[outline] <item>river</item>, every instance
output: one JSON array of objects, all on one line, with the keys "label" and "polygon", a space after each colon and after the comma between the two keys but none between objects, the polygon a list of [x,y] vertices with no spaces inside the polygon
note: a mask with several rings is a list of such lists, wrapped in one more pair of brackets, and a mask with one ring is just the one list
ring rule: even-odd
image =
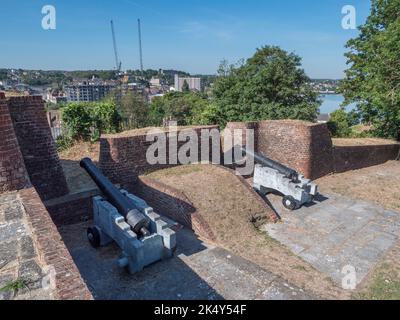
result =
[{"label": "river", "polygon": [[[321,98],[323,102],[320,108],[320,113],[323,114],[329,114],[338,109],[339,109],[344,100],[344,99],[343,95],[337,94],[328,94],[326,95],[321,95],[320,98]],[[354,109],[356,104],[352,104],[347,107],[346,106],[346,111],[350,111]]]}]

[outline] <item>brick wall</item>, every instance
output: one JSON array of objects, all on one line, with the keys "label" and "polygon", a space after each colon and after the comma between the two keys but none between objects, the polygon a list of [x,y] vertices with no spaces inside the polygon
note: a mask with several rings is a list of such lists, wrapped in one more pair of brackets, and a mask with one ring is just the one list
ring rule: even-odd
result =
[{"label": "brick wall", "polygon": [[257,135],[258,139],[258,151],[270,158],[292,168],[310,178],[315,179],[333,171],[329,165],[321,169],[318,164],[325,160],[330,163],[332,148],[332,143],[327,126],[324,124],[315,124],[299,121],[264,121],[259,123]]},{"label": "brick wall", "polygon": [[25,164],[30,180],[43,200],[51,199],[62,196],[68,193],[68,189],[67,184],[57,152],[54,140],[53,140],[46,116],[44,105],[41,97],[31,96],[23,97],[11,97],[8,101],[9,108],[15,131]]},{"label": "brick wall", "polygon": [[242,123],[228,123],[226,129],[233,133],[235,129],[243,129],[242,145],[245,145],[246,138],[245,129],[254,129],[254,145],[255,151],[296,170],[306,176],[315,179],[333,171],[331,159],[332,155],[332,143],[328,129],[325,124],[316,124],[300,121],[285,120],[275,121],[266,121]]},{"label": "brick wall", "polygon": [[[228,131],[233,139],[232,143],[239,143],[243,146],[247,145],[246,144],[247,138],[247,130],[254,130],[254,147],[256,151],[258,147],[258,134],[257,136],[258,128],[258,122],[231,122],[227,124],[227,125],[224,132],[224,136]],[[224,151],[229,151],[225,149],[224,147]],[[236,134],[235,130],[237,130]]]},{"label": "brick wall", "polygon": [[30,185],[29,179],[15,133],[12,123],[8,107],[7,101],[5,98],[4,93],[0,93],[0,193],[9,191],[20,190]]},{"label": "brick wall", "polygon": [[[342,172],[367,167],[384,163],[390,160],[395,160],[398,154],[400,146],[395,144],[382,145],[352,146],[333,146],[331,136],[326,124],[315,124],[301,121],[283,120],[277,121],[263,121],[256,123],[252,122],[246,123],[229,123],[226,128],[232,131],[235,129],[255,129],[255,151],[298,171],[313,180],[334,172]],[[245,145],[245,135],[243,130],[242,140]]]},{"label": "brick wall", "polygon": [[324,176],[333,172],[334,170],[332,159],[332,150],[333,146],[332,142],[331,135],[326,124],[322,124],[318,125],[310,126],[311,151],[310,176],[313,180]]},{"label": "brick wall", "polygon": [[75,224],[94,219],[93,218],[93,210],[92,197],[99,194],[99,192],[84,192],[86,193],[68,195],[63,197],[48,201],[45,202],[45,205],[52,219],[56,226],[62,226]]},{"label": "brick wall", "polygon": [[[333,146],[329,130],[326,124],[316,124],[308,122],[291,120],[269,120],[257,122],[242,122],[228,123],[224,133],[230,131],[233,136],[236,129],[241,130],[238,141],[245,145],[246,139],[246,129],[254,129],[254,145],[256,151],[295,170],[309,178],[316,179],[334,172],[341,172],[380,164],[390,160],[396,159],[400,145],[369,146],[359,147],[352,146],[344,147],[337,147]],[[106,135],[101,138],[100,159],[100,166],[105,175],[109,177],[112,182],[120,184],[127,189],[137,181],[139,175],[169,167],[174,165],[149,165],[146,158],[147,149],[152,143],[146,142],[146,134],[141,131],[133,131],[116,135]],[[170,139],[168,133],[166,148],[167,160],[172,156],[168,153]],[[201,138],[200,131],[202,127],[197,127],[196,131],[200,142]],[[203,128],[212,129],[218,129],[217,125]],[[185,129],[179,128],[178,133]],[[183,143],[179,142],[178,149]]]},{"label": "brick wall", "polygon": [[381,164],[386,162],[390,160],[395,160],[399,154],[400,146],[396,144],[392,144],[390,145],[360,146],[335,146],[333,150],[333,154],[334,170],[339,173],[363,168]]},{"label": "brick wall", "polygon": [[[168,165],[158,164],[152,165],[148,163],[146,156],[147,151],[149,147],[153,142],[146,142],[146,134],[147,130],[142,130],[134,131],[113,135],[103,135],[100,140],[100,157],[99,161],[101,170],[111,181],[129,189],[129,186],[133,184],[137,181],[139,175],[173,166],[180,164],[171,165],[171,159],[177,156],[169,152],[169,147],[171,140],[171,133],[166,130],[166,151],[164,148]],[[193,129],[197,136],[200,142],[202,138],[201,133],[202,129],[212,130],[213,129],[218,129],[218,126],[204,126],[206,127],[179,128],[176,134],[183,132],[188,129]],[[178,151],[181,146],[187,142],[178,142]],[[198,152],[200,158],[201,155],[201,147],[199,142],[199,147]],[[210,153],[208,153],[206,158],[201,160],[210,160]],[[209,139],[209,146],[211,151],[212,140]]]},{"label": "brick wall", "polygon": [[49,214],[34,188],[21,190],[19,193],[33,231],[33,236],[40,258],[46,265],[51,266],[55,268],[56,299],[65,300],[89,300],[93,299],[92,295],[81,276],[73,260]]}]

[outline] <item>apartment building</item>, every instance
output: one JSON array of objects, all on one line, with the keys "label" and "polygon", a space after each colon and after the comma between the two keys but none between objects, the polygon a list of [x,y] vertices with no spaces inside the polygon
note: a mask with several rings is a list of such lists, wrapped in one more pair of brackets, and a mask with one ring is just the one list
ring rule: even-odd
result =
[{"label": "apartment building", "polygon": [[117,83],[113,81],[103,81],[96,79],[92,80],[75,80],[72,84],[65,86],[64,90],[65,90],[67,96],[67,100],[71,102],[90,102],[102,100],[104,98],[113,90],[117,87]]}]

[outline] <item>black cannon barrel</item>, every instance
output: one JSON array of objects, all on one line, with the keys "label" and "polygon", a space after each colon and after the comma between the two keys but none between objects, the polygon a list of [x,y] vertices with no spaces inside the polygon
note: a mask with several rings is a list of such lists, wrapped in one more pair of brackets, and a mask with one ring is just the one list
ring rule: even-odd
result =
[{"label": "black cannon barrel", "polygon": [[272,168],[276,170],[287,177],[288,178],[293,180],[297,180],[298,178],[298,173],[294,170],[283,165],[258,153],[248,150],[242,146],[238,146],[243,153],[243,155],[246,155],[252,157],[256,163]]},{"label": "black cannon barrel", "polygon": [[135,233],[139,235],[147,232],[148,221],[143,214],[138,211],[134,203],[120,192],[100,171],[94,164],[90,158],[85,158],[80,161],[80,166],[85,169],[90,176],[102,192],[106,198],[118,211],[127,221],[132,228]]}]

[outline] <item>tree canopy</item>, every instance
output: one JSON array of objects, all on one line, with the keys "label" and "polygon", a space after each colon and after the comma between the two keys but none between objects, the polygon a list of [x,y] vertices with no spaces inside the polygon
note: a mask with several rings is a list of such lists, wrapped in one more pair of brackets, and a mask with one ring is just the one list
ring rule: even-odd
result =
[{"label": "tree canopy", "polygon": [[208,107],[209,102],[206,96],[200,93],[192,92],[171,92],[162,97],[154,98],[150,106],[150,116],[152,124],[157,126],[162,124],[164,119],[169,119],[178,122],[179,125],[188,125],[207,124],[207,122],[203,117],[204,112]]},{"label": "tree canopy", "polygon": [[349,50],[346,54],[349,67],[346,73],[346,78],[342,81],[340,90],[345,96],[344,106],[355,102],[364,122],[372,124],[376,135],[400,140],[400,0],[372,0],[371,12],[365,24],[359,27],[360,32],[359,36],[349,41],[346,46]]},{"label": "tree canopy", "polygon": [[216,122],[223,126],[230,121],[253,121],[269,119],[295,119],[313,121],[317,116],[320,103],[318,95],[309,84],[310,80],[301,67],[301,58],[293,53],[288,53],[280,48],[272,46],[266,46],[258,49],[253,57],[236,65],[229,65],[225,62],[222,63],[218,72],[219,76],[214,84],[212,92],[212,105],[206,110],[211,122]]}]

